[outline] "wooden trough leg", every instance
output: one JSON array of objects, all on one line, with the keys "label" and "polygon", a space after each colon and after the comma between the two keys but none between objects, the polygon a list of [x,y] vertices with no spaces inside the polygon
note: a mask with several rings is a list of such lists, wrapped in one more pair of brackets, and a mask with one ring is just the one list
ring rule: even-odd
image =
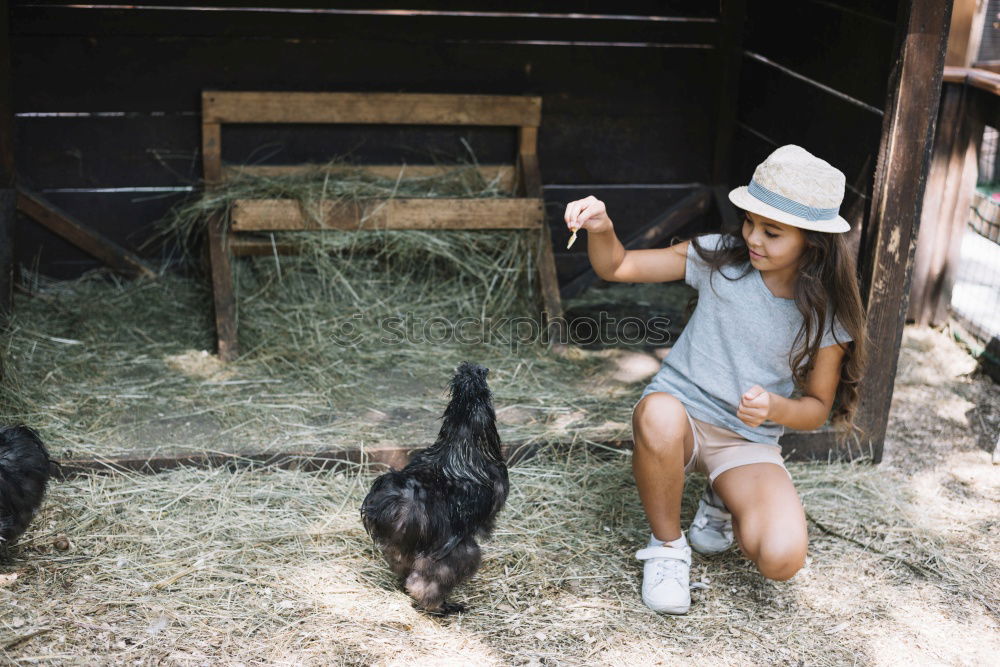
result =
[{"label": "wooden trough leg", "polygon": [[[536,256],[544,316],[542,326],[546,331],[553,332],[562,324],[563,314],[549,226],[543,217],[543,223],[539,232]],[[543,193],[537,151],[537,127],[521,127],[519,131],[519,150],[520,168],[525,196],[542,199]],[[553,350],[558,352],[565,349],[565,345],[560,341],[552,344]]]},{"label": "wooden trough leg", "polygon": [[209,250],[217,339],[217,347],[219,358],[224,361],[230,361],[238,355],[236,319],[236,305],[233,284],[232,268],[227,239],[227,233],[224,213],[214,213],[209,220]]}]

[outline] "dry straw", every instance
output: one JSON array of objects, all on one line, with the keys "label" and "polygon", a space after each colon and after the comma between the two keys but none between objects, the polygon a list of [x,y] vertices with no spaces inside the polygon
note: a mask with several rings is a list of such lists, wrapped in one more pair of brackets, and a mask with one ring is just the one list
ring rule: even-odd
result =
[{"label": "dry straw", "polygon": [[[512,664],[543,661],[558,664],[644,664],[666,659],[721,657],[715,664],[836,664],[873,662],[870,632],[884,633],[898,622],[891,602],[902,594],[930,597],[930,590],[960,602],[970,590],[996,602],[988,584],[999,574],[996,560],[970,545],[953,544],[906,510],[909,498],[878,469],[848,465],[790,466],[809,514],[854,542],[811,531],[811,564],[791,582],[767,582],[736,552],[694,560],[691,579],[699,584],[689,616],[665,619],[646,610],[638,596],[640,565],[632,555],[646,537],[646,527],[632,481],[628,454],[576,448],[560,452],[550,450],[511,469],[512,492],[493,539],[484,545],[484,567],[455,597],[469,612],[446,619],[430,618],[414,610],[369,542],[357,511],[372,476],[357,468],[312,473],[277,470],[182,470],[155,476],[89,476],[57,484],[35,528],[27,534],[14,569],[17,580],[0,589],[1,640],[10,659],[106,660],[106,654],[125,661],[381,664],[443,663]],[[689,522],[704,480],[696,475],[685,489],[683,520]],[[62,533],[70,539],[68,552],[51,548]],[[915,574],[905,563],[918,564],[923,574]]]},{"label": "dry straw", "polygon": [[[156,455],[184,451],[296,451],[365,446],[380,441],[417,445],[432,436],[450,374],[461,360],[472,360],[489,366],[508,439],[525,441],[622,436],[628,428],[629,398],[638,386],[587,382],[612,365],[607,355],[576,353],[557,358],[538,338],[538,300],[531,242],[524,232],[334,231],[275,235],[276,245],[296,244],[299,254],[245,258],[235,262],[242,358],[224,367],[206,352],[214,347],[208,279],[165,274],[159,280],[126,282],[102,273],[64,283],[27,276],[29,296],[19,296],[13,325],[4,337],[7,380],[1,390],[7,417],[36,425],[60,455]],[[497,195],[496,182],[483,180],[478,170],[466,166],[431,179],[369,179],[356,170],[334,165],[303,175],[236,180],[229,186],[178,208],[163,228],[191,251],[194,231],[206,212],[240,197],[285,195],[304,199],[413,193]]]}]

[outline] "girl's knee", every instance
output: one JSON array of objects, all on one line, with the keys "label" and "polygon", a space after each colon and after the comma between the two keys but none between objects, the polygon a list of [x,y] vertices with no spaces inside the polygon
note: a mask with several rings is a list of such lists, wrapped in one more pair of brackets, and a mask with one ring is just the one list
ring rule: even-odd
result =
[{"label": "girl's knee", "polygon": [[776,539],[762,542],[756,562],[758,568],[762,575],[769,579],[781,581],[788,580],[793,576],[804,566],[808,544],[796,541]]},{"label": "girl's knee", "polygon": [[741,550],[746,557],[755,563],[762,575],[769,579],[782,581],[789,579],[804,566],[808,545],[808,538],[804,529],[800,531],[792,522],[776,520],[756,511],[749,516],[733,517],[734,534],[738,536],[738,542]]},{"label": "girl's knee", "polygon": [[633,410],[632,419],[635,446],[649,448],[670,447],[683,444],[687,423],[686,411],[679,400],[665,392],[654,392],[642,398]]}]

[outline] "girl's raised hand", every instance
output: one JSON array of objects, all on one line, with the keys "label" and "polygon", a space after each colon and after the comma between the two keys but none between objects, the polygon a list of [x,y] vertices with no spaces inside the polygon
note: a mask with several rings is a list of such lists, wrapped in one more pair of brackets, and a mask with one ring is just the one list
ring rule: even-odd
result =
[{"label": "girl's raised hand", "polygon": [[738,418],[750,427],[756,427],[768,419],[771,405],[770,394],[759,385],[755,385],[742,396],[737,412]]},{"label": "girl's raised hand", "polygon": [[605,203],[592,196],[571,202],[567,205],[564,216],[568,228],[571,232],[575,232],[582,228],[594,233],[599,233],[612,229],[612,223],[606,212]]}]

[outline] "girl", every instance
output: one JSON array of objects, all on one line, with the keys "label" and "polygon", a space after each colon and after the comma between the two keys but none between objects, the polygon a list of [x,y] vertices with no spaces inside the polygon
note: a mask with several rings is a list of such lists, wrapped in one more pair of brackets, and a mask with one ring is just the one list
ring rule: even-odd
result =
[{"label": "girl", "polygon": [[[851,228],[839,214],[846,182],[843,173],[796,145],[779,147],[755,171],[749,186],[733,189],[728,198],[745,213],[741,230],[703,236],[668,248],[624,251],[602,202],[591,197],[569,203],[564,216],[569,230],[587,229],[589,260],[602,280],[626,282],[662,282],[683,279],[699,292],[697,307],[685,329],[633,410],[633,472],[652,533],[648,546],[635,554],[644,564],[642,599],[651,610],[684,614],[690,607],[689,574],[692,547],[703,554],[718,553],[731,546],[734,535],[742,553],[769,579],[786,580],[803,566],[808,545],[804,510],[783,461],[778,440],[785,427],[807,431],[821,426],[834,408],[834,425],[850,427],[857,402],[857,387],[863,365],[865,323],[853,260],[842,233]],[[680,527],[680,508],[685,473],[700,470],[710,480],[688,532],[690,547]]]}]

